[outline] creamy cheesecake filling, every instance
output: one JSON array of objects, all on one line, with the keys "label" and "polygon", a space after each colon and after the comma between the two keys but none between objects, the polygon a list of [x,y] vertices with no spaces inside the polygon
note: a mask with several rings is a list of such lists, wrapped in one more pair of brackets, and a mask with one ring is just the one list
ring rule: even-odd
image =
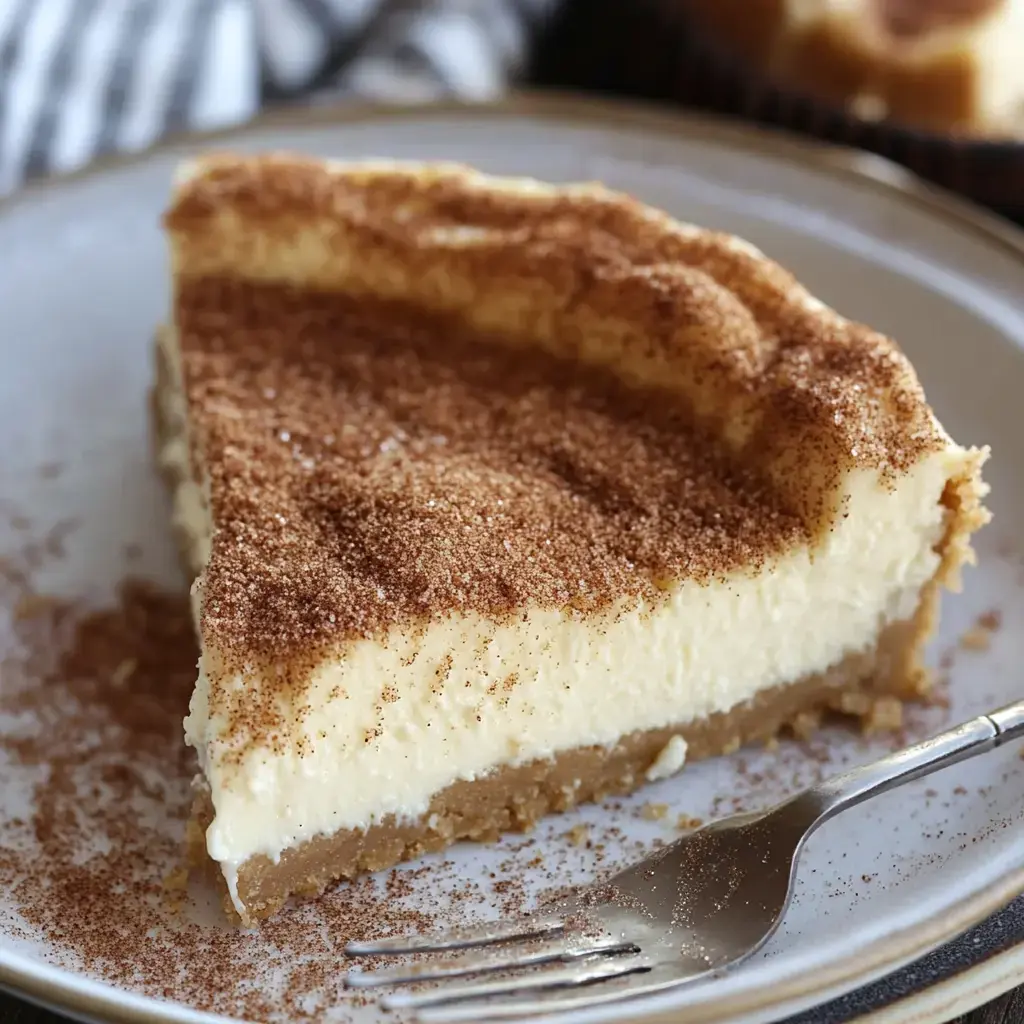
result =
[{"label": "creamy cheesecake filling", "polygon": [[[880,485],[876,472],[861,472],[850,478],[848,512],[814,549],[794,550],[757,574],[738,573],[716,584],[679,583],[663,604],[614,608],[595,619],[559,609],[532,609],[513,625],[499,624],[478,615],[452,615],[420,631],[394,630],[386,642],[358,641],[316,669],[298,704],[284,713],[299,726],[291,738],[243,736],[210,706],[207,667],[218,651],[206,649],[186,726],[187,740],[198,752],[216,814],[206,836],[209,855],[220,864],[240,912],[235,885],[240,866],[259,853],[276,862],[282,852],[308,839],[346,829],[365,829],[387,817],[413,821],[425,813],[434,794],[455,782],[588,745],[613,745],[624,733],[686,723],[736,706],[771,688],[830,666],[851,652],[871,647],[883,625],[913,616],[923,587],[937,572],[946,511],[940,501],[947,480],[960,469],[964,453],[953,447],[924,460],[892,490]],[[273,676],[239,673],[233,684],[250,695],[274,684]],[[188,517],[204,507],[194,483],[179,490],[179,513]],[[667,751],[659,778],[682,767],[685,749]]]},{"label": "creamy cheesecake filling", "polygon": [[[186,739],[197,751],[215,814],[207,833],[207,850],[222,869],[240,914],[236,882],[242,864],[260,854],[276,862],[282,852],[316,836],[369,828],[385,819],[416,820],[427,811],[432,797],[451,784],[588,745],[613,745],[625,733],[680,725],[732,709],[762,692],[832,666],[851,653],[871,648],[884,625],[912,617],[924,587],[937,573],[948,511],[941,501],[947,482],[965,470],[970,454],[953,445],[922,460],[892,488],[872,469],[848,477],[846,513],[814,546],[792,550],[757,572],[739,572],[708,586],[686,580],[673,585],[665,601],[650,605],[623,602],[598,616],[581,616],[569,609],[534,608],[509,625],[479,615],[451,614],[417,629],[395,628],[385,641],[356,641],[317,668],[284,719],[297,725],[289,737],[248,734],[211,706],[209,668],[219,658],[216,648],[205,648],[186,726]],[[176,468],[175,519],[202,560],[208,557],[211,534],[207,502],[190,469],[182,394],[176,387],[161,389],[162,417],[182,432],[166,441],[160,458]],[[274,672],[243,672],[226,682],[217,671],[220,690],[238,689],[256,704],[275,688]],[[662,778],[683,768],[686,746],[679,738],[652,767],[652,778]],[[161,337],[166,365],[180,384],[180,360],[170,331]]]}]

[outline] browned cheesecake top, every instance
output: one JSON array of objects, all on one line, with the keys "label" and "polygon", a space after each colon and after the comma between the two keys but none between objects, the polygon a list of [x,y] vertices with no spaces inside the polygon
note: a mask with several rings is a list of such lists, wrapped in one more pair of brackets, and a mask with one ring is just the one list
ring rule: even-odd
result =
[{"label": "browned cheesecake top", "polygon": [[944,442],[907,361],[891,342],[817,304],[779,267],[727,236],[685,227],[623,196],[592,186],[563,189],[497,181],[454,168],[333,169],[292,158],[221,159],[183,185],[168,218],[178,274],[175,309],[197,476],[208,477],[215,535],[203,586],[203,634],[223,649],[280,658],[438,615],[473,611],[500,618],[542,605],[584,615],[626,596],[657,600],[670,578],[709,582],[744,566],[755,572],[772,556],[824,529],[836,514],[835,489],[844,470],[864,465],[891,477]]}]

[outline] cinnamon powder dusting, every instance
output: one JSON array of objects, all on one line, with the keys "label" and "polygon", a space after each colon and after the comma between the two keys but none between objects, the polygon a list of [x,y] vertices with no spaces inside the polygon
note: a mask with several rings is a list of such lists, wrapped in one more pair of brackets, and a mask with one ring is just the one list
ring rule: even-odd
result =
[{"label": "cinnamon powder dusting", "polygon": [[620,600],[660,600],[666,580],[715,581],[738,567],[757,570],[777,554],[833,525],[835,489],[851,468],[876,468],[885,484],[944,444],[909,362],[889,339],[848,321],[812,298],[784,269],[736,238],[684,225],[625,196],[594,186],[553,187],[492,178],[452,165],[338,167],[284,154],[254,157],[205,156],[176,191],[165,221],[177,270],[173,313],[195,474],[209,484],[214,546],[203,584],[203,641],[234,666],[271,661],[301,680],[329,648],[462,611],[499,619],[538,606],[586,616]]},{"label": "cinnamon powder dusting", "polygon": [[[34,567],[54,554],[35,544],[19,557],[0,560],[0,773],[7,807],[23,811],[0,820],[0,888],[9,896],[0,906],[0,933],[26,942],[58,963],[123,988],[244,1019],[322,1019],[325,1007],[334,1007],[333,1019],[344,1020],[366,1000],[341,988],[342,946],[350,939],[430,928],[433,918],[402,906],[413,891],[416,871],[392,872],[382,880],[366,877],[249,932],[225,927],[216,896],[184,872],[183,842],[195,764],[182,739],[182,723],[195,678],[196,650],[187,594],[166,592],[142,580],[125,581],[112,605],[100,607],[34,592],[29,581]],[[434,876],[444,878],[444,869],[433,865]]]},{"label": "cinnamon powder dusting", "polygon": [[[436,860],[343,884],[315,901],[300,903],[248,932],[225,926],[218,895],[184,872],[183,842],[195,767],[182,741],[182,723],[195,677],[196,650],[187,596],[136,579],[123,583],[113,604],[102,606],[37,593],[29,581],[38,564],[59,557],[60,533],[15,559],[0,559],[0,772],[6,806],[25,810],[0,822],[0,887],[9,897],[0,903],[0,936],[24,940],[52,961],[119,987],[212,1012],[254,1020],[355,1021],[379,1016],[374,997],[342,989],[346,941],[458,926],[487,912],[514,915],[533,909],[535,881],[543,898],[650,853],[663,839],[638,840],[615,825],[581,824],[559,842],[552,823],[543,848],[536,837],[504,839],[486,859],[493,870],[467,871],[465,861]],[[621,817],[621,801],[608,808]]]},{"label": "cinnamon powder dusting", "polygon": [[[124,582],[113,605],[102,606],[36,593],[30,581],[35,568],[61,556],[62,530],[14,558],[0,559],[0,775],[7,813],[0,830],[0,939],[26,942],[47,959],[125,989],[211,1012],[252,1020],[352,1022],[380,1017],[373,997],[342,989],[343,947],[348,940],[458,926],[487,912],[514,915],[533,909],[535,883],[542,899],[566,894],[566,884],[613,872],[664,844],[664,837],[639,838],[615,824],[631,806],[641,829],[693,828],[699,819],[647,814],[638,802],[609,802],[612,819],[579,824],[557,842],[559,825],[541,826],[541,838],[505,837],[485,858],[483,870],[466,870],[466,861],[436,860],[342,885],[317,900],[292,907],[248,932],[225,926],[217,895],[184,873],[182,848],[194,765],[181,740],[181,722],[194,683],[196,651],[187,596],[138,580]],[[836,745],[824,740],[820,750],[785,743],[761,774],[739,761],[728,793],[707,807],[710,816],[760,808],[826,773]]]},{"label": "cinnamon powder dusting", "polygon": [[232,666],[258,658],[316,665],[320,649],[454,612],[476,612],[498,620],[537,605],[590,614],[624,598],[656,603],[664,598],[662,580],[681,577],[709,583],[741,567],[753,571],[807,536],[807,527],[753,467],[727,458],[715,436],[693,423],[687,409],[675,397],[625,385],[616,375],[533,350],[527,356],[499,343],[483,343],[455,320],[392,304],[224,279],[180,285],[177,321],[196,458],[209,482],[216,533],[203,581],[203,638]]}]

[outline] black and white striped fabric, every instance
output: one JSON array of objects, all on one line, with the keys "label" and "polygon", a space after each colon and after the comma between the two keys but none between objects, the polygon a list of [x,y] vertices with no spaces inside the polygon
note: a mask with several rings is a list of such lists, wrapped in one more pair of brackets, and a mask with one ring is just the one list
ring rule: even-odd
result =
[{"label": "black and white striped fabric", "polygon": [[523,66],[531,33],[558,0],[0,0],[0,194],[14,189],[28,177],[74,169],[107,152],[140,150],[170,131],[227,126],[252,116],[263,104],[321,91],[338,91],[386,102],[412,102],[452,95],[478,100],[498,96]]}]

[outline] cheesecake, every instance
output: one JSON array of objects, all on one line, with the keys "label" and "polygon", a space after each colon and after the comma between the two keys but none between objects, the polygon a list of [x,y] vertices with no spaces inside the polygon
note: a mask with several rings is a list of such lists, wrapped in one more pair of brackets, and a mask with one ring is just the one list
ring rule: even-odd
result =
[{"label": "cheesecake", "polygon": [[165,219],[173,271],[172,315],[158,333],[155,408],[162,468],[173,490],[173,525],[191,575],[201,659],[184,732],[200,763],[193,834],[244,923],[268,916],[290,898],[452,843],[530,827],[542,815],[675,774],[688,762],[762,740],[833,709],[879,724],[928,687],[921,649],[936,622],[940,589],[956,586],[972,532],[984,523],[983,451],[954,444],[932,413],[910,363],[891,340],[834,312],[746,241],[686,224],[605,187],[489,177],[456,164],[324,163],[287,155],[209,155],[181,169]]},{"label": "cheesecake", "polygon": [[779,83],[845,105],[865,120],[887,120],[930,131],[999,138],[1024,136],[1024,0],[678,0],[699,31],[730,53],[745,59]]}]

